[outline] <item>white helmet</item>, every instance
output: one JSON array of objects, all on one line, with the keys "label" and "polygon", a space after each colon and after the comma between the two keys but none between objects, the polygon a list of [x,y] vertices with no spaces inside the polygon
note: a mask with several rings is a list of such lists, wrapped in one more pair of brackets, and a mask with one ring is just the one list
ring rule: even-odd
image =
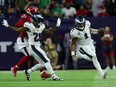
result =
[{"label": "white helmet", "polygon": [[85,18],[81,17],[83,16],[77,16],[79,17],[75,18],[75,24],[78,30],[82,30],[80,31],[84,30],[85,26]]},{"label": "white helmet", "polygon": [[37,22],[40,23],[38,22],[43,22],[44,19],[42,15],[38,13],[34,14],[32,14],[31,19],[32,17],[33,21]]}]

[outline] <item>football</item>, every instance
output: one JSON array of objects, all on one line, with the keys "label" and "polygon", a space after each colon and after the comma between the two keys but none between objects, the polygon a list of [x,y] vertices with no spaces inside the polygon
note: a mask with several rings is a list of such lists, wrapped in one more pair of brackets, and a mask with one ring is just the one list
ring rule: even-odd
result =
[{"label": "football", "polygon": [[98,35],[101,37],[105,36],[104,35],[104,30],[105,29],[101,28],[98,30]]}]

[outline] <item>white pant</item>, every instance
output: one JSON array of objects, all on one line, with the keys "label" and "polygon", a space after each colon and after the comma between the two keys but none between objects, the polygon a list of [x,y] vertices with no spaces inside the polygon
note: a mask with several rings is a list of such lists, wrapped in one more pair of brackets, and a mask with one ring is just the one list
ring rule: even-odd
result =
[{"label": "white pant", "polygon": [[79,58],[83,58],[87,60],[92,61],[92,58],[95,57],[96,57],[96,53],[95,48],[93,45],[78,45],[78,47],[76,53],[77,57]]},{"label": "white pant", "polygon": [[25,55],[29,55],[29,46],[27,38],[25,36],[24,38],[18,37],[17,40],[17,45],[18,49],[22,51],[24,54]]},{"label": "white pant", "polygon": [[50,60],[47,56],[45,52],[40,48],[40,45],[29,45],[29,51],[30,55],[34,57],[40,64],[45,64],[46,62],[50,62]]}]

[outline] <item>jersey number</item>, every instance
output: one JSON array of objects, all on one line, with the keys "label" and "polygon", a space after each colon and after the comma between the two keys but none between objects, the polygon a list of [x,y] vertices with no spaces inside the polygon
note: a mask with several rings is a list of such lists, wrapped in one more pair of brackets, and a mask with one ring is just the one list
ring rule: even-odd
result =
[{"label": "jersey number", "polygon": [[35,41],[40,41],[40,37],[39,39],[40,35],[41,34],[35,33],[32,34],[35,35],[34,40]]},{"label": "jersey number", "polygon": [[88,37],[87,33],[84,34],[85,39],[89,38]]}]

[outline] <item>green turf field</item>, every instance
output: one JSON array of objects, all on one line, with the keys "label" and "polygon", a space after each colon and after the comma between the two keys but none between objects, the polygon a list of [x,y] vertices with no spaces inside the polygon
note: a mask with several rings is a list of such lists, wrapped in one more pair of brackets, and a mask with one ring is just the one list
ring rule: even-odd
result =
[{"label": "green turf field", "polygon": [[14,77],[12,76],[10,71],[0,71],[0,87],[116,87],[116,71],[114,70],[110,70],[107,76],[107,79],[103,80],[100,76],[96,70],[64,70],[60,71],[55,71],[56,74],[60,77],[64,79],[64,81],[51,81],[51,79],[50,78],[45,80],[41,80],[40,75],[38,71],[31,73],[31,77],[30,81],[27,81],[23,72],[24,71],[20,71],[17,73],[17,77]]}]

